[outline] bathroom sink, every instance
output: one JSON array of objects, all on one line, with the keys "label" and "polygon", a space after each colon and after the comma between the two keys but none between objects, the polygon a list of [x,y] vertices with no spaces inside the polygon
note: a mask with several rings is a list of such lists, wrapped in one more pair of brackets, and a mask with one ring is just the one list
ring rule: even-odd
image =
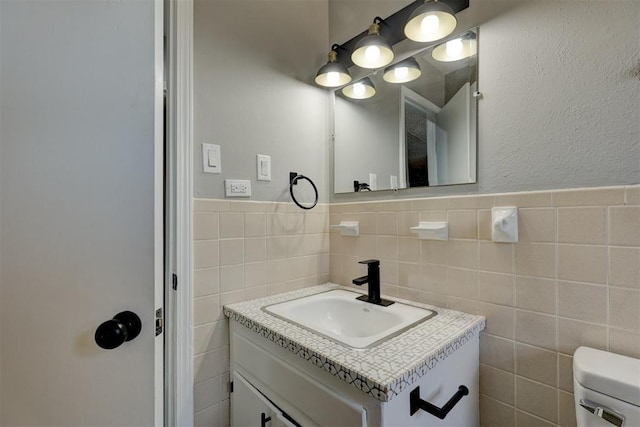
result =
[{"label": "bathroom sink", "polygon": [[360,349],[371,347],[380,341],[399,334],[421,322],[435,316],[438,312],[397,302],[387,307],[379,306],[355,299],[362,294],[351,291],[337,289],[263,307],[263,311],[353,348]]}]

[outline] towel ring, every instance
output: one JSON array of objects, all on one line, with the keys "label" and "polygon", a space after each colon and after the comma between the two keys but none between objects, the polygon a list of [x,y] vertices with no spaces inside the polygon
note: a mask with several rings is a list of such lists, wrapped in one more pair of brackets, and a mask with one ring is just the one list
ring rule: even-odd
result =
[{"label": "towel ring", "polygon": [[[295,172],[290,172],[290,194],[292,199],[297,206],[303,209],[308,210],[312,209],[317,205],[318,201],[318,191],[316,186],[313,181],[309,178],[303,175],[299,174]],[[306,180],[310,183],[315,193],[315,199],[314,203],[310,206],[304,206],[300,204],[294,195],[293,188],[294,185],[297,185],[298,180],[302,180],[300,179]]]}]

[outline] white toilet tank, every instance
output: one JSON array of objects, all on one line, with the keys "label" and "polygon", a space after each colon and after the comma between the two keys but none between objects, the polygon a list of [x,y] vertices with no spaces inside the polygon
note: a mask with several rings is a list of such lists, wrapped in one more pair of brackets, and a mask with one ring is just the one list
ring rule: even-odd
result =
[{"label": "white toilet tank", "polygon": [[610,427],[614,426],[635,427],[640,427],[640,360],[608,352],[586,347],[579,347],[574,354],[573,368],[574,380],[574,392],[576,411],[577,427]]}]

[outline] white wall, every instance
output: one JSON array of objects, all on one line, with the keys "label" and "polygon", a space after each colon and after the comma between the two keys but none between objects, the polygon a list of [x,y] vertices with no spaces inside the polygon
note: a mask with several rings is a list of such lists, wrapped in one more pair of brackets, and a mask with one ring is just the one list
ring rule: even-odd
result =
[{"label": "white wall", "polygon": [[[541,0],[507,2],[489,0],[471,3],[471,7],[459,14],[461,29],[480,24],[479,90],[484,94],[478,105],[478,185],[401,191],[397,194],[385,193],[357,195],[375,198],[411,197],[461,192],[484,193],[640,183],[640,82],[633,72],[640,59],[639,41],[640,2],[629,0],[611,2],[572,0],[560,2]],[[372,2],[363,13],[363,2],[330,1],[330,28],[331,42],[340,43],[362,31],[362,25],[339,17],[355,15],[353,8],[358,7],[360,19],[389,16],[387,2]],[[356,195],[332,197],[336,201],[344,201]]]},{"label": "white wall", "polygon": [[562,188],[640,183],[640,81],[630,73],[640,58],[639,39],[640,3],[636,1],[569,1],[559,2],[529,1],[481,27],[479,85],[484,95],[479,108],[479,181],[482,192]]},{"label": "white wall", "polygon": [[[289,171],[296,171],[312,178],[318,187],[321,201],[327,201],[329,192],[327,155],[328,145],[328,92],[313,85],[316,70],[326,62],[330,47],[327,34],[328,8],[326,1],[305,0],[299,1],[274,0],[266,1],[236,0],[195,0],[194,65],[195,118],[194,167],[195,197],[224,198],[223,178],[252,179],[252,200],[289,201],[288,189]],[[202,174],[201,143],[221,144],[222,156],[222,175]],[[270,155],[272,159],[272,182],[256,181],[256,154]]]}]

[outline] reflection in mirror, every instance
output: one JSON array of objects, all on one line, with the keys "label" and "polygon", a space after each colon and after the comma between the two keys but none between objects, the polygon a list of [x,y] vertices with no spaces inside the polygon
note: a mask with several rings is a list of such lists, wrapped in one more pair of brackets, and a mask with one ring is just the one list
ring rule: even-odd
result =
[{"label": "reflection in mirror", "polygon": [[450,38],[448,42],[431,46],[413,55],[421,70],[420,78],[400,84],[383,80],[383,70],[378,70],[367,76],[375,86],[375,96],[367,99],[350,99],[340,90],[335,90],[334,193],[340,193],[473,183],[476,179],[476,99],[474,94],[477,90],[477,28]]}]

